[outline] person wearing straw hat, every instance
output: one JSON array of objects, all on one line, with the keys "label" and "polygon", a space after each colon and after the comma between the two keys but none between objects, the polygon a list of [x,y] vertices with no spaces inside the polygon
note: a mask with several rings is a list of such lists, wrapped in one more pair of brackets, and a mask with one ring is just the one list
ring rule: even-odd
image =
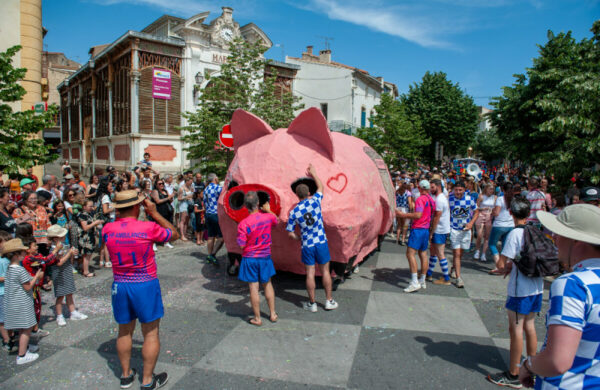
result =
[{"label": "person wearing straw hat", "polygon": [[600,388],[600,208],[587,204],[568,205],[558,216],[539,210],[536,216],[544,227],[552,232],[558,251],[558,257],[564,268],[570,272],[562,275],[552,283],[549,300],[550,304],[546,318],[547,336],[541,351],[535,356],[527,357],[521,364],[519,378],[522,384],[528,387],[535,385],[535,389],[567,389]]},{"label": "person wearing straw hat", "polygon": [[32,294],[32,290],[38,281],[42,279],[44,274],[43,270],[39,267],[33,278],[20,263],[23,259],[28,248],[20,239],[13,239],[5,242],[2,248],[2,255],[10,260],[10,264],[6,273],[5,280],[5,297],[3,309],[5,318],[4,323],[5,330],[19,330],[19,348],[16,360],[17,365],[25,364],[35,361],[40,356],[36,353],[39,348],[36,346],[29,346],[29,341],[32,329],[37,325],[37,322]]},{"label": "person wearing straw hat", "polygon": [[[140,380],[142,385],[153,389],[164,386],[168,379],[167,373],[161,373],[157,375],[153,373],[160,350],[159,323],[164,314],[160,285],[157,276],[157,269],[153,247],[154,242],[163,243],[179,239],[179,235],[173,225],[158,213],[155,204],[133,189],[116,193],[114,203],[119,215],[116,221],[107,223],[102,230],[103,240],[106,244],[112,265],[114,280],[112,287],[112,302],[114,318],[119,325],[119,331],[116,346],[122,369],[121,388],[129,388],[133,383],[136,372],[130,365],[132,338],[136,323],[136,319],[140,321],[144,338],[143,349],[143,374]],[[155,222],[138,220],[142,202],[146,213]]]}]

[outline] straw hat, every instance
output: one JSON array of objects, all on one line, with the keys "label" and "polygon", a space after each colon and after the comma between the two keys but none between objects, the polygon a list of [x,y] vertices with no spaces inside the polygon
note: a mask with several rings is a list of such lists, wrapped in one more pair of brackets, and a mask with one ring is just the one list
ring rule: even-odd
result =
[{"label": "straw hat", "polygon": [[56,225],[52,225],[48,228],[47,233],[49,238],[54,237],[63,237],[68,233],[67,229],[55,224]]},{"label": "straw hat", "polygon": [[130,207],[142,202],[145,198],[143,194],[139,193],[135,190],[127,190],[116,193],[115,198],[115,208],[119,209],[120,208],[125,208]]},{"label": "straw hat", "polygon": [[6,241],[3,245],[2,251],[2,255],[4,255],[9,253],[26,250],[30,249],[26,247],[22,243],[21,239],[12,239],[8,241]]},{"label": "straw hat", "polygon": [[544,211],[538,211],[536,214],[542,225],[557,235],[575,240],[584,242],[595,245],[600,245],[600,208],[589,204],[576,204],[565,207],[558,216],[552,214]]}]

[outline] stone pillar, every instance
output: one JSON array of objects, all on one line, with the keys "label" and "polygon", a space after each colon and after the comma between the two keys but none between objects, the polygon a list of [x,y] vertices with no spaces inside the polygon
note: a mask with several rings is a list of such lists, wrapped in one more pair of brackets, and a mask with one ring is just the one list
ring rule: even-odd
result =
[{"label": "stone pillar", "polygon": [[[69,150],[70,148],[70,144],[72,140],[71,129],[71,110],[72,98],[71,91],[69,88],[68,93],[67,104],[68,124],[68,134]],[[68,85],[67,83],[67,87],[68,89]]]},{"label": "stone pillar", "polygon": [[[20,44],[22,48],[20,52],[20,62],[19,66],[27,69],[27,73],[21,83],[26,92],[21,102],[21,111],[30,110],[35,103],[42,101],[42,89],[41,85],[42,69],[43,36],[42,25],[42,0],[20,0]],[[41,178],[44,173],[43,166],[35,166],[32,171],[37,177]],[[38,137],[42,138],[43,134],[39,132]]]},{"label": "stone pillar", "polygon": [[83,91],[83,87],[81,83],[78,86],[78,102],[77,100],[79,123],[79,130],[78,128],[79,138],[78,146],[80,150],[79,164],[80,166],[79,172],[83,174],[84,168],[83,164],[86,160],[85,157],[85,146],[83,136],[83,120],[82,111]]}]

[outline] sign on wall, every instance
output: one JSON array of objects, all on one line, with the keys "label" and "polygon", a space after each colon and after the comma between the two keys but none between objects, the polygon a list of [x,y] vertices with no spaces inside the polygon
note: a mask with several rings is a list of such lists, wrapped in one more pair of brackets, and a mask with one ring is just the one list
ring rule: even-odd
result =
[{"label": "sign on wall", "polygon": [[153,98],[160,99],[171,100],[171,72],[167,70],[161,69],[153,69],[152,92]]}]

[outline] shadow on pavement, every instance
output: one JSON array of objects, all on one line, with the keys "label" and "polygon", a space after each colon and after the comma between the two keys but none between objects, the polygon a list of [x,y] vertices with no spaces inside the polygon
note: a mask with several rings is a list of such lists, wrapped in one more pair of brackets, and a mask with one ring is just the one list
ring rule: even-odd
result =
[{"label": "shadow on pavement", "polygon": [[[117,379],[121,377],[122,371],[116,348],[116,338],[114,338],[104,342],[98,347],[97,351],[100,356],[106,360],[107,364]],[[131,357],[130,361],[131,367],[141,374],[143,372],[142,365],[142,359],[141,350],[143,343],[135,338],[132,341]]]},{"label": "shadow on pavement", "polygon": [[482,366],[490,367],[498,371],[506,370],[507,368],[502,358],[498,347],[494,345],[484,345],[466,341],[456,342],[447,341],[435,342],[431,338],[424,336],[418,336],[414,339],[424,345],[424,350],[429,356],[438,357],[446,361],[467,369],[479,372],[484,375],[490,374],[488,370],[483,368]]},{"label": "shadow on pavement", "polygon": [[410,274],[410,270],[407,268],[378,268],[372,270],[373,276],[373,280],[376,282],[384,282],[396,287],[404,286],[409,283],[411,279]]}]

